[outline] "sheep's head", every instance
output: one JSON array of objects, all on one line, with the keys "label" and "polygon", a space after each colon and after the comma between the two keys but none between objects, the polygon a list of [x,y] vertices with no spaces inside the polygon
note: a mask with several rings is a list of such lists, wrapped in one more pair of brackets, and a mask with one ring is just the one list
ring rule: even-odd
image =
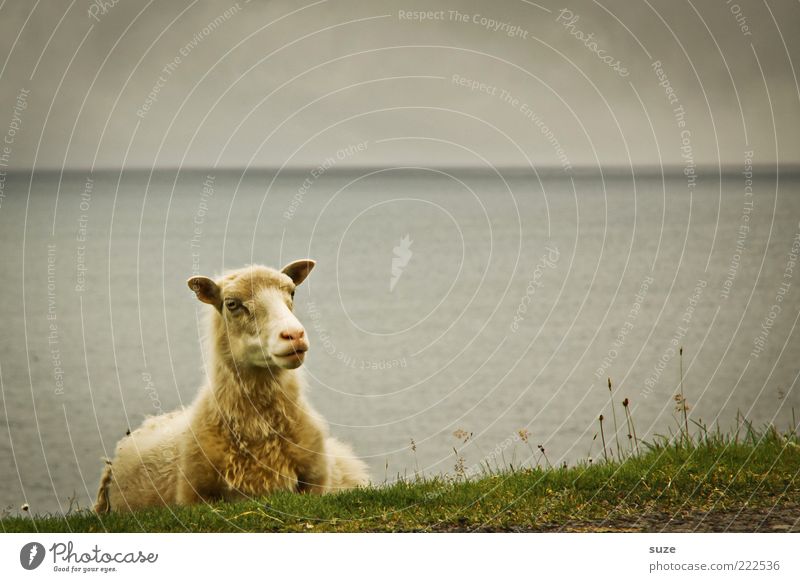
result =
[{"label": "sheep's head", "polygon": [[292,312],[295,288],[303,282],[315,265],[313,260],[306,259],[292,262],[279,271],[263,266],[251,266],[230,272],[216,280],[200,276],[190,278],[187,283],[201,301],[214,306],[219,313],[217,332],[223,335],[231,356],[237,366],[275,367],[293,369],[302,365],[309,346],[304,328]]}]

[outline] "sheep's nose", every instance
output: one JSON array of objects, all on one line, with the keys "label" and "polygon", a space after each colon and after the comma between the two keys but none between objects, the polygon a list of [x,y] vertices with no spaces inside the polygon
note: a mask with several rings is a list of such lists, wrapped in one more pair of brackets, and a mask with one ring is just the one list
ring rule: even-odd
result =
[{"label": "sheep's nose", "polygon": [[285,340],[292,341],[297,341],[303,338],[305,334],[305,330],[301,327],[295,328],[287,328],[280,332],[280,338]]}]

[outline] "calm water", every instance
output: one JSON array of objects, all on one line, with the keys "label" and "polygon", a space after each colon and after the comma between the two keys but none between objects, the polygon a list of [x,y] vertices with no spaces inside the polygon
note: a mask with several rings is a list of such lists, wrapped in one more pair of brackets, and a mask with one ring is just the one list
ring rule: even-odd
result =
[{"label": "calm water", "polygon": [[[28,502],[34,511],[58,511],[73,493],[84,506],[93,498],[103,457],[110,454],[117,439],[147,416],[189,403],[203,380],[203,307],[184,284],[193,272],[210,275],[251,262],[279,265],[309,255],[319,264],[297,298],[298,310],[313,343],[307,366],[312,403],[329,419],[333,433],[351,442],[369,462],[376,483],[406,473],[454,471],[456,445],[468,468],[481,460],[524,462],[532,453],[516,432],[528,429],[532,446],[543,444],[551,461],[575,461],[602,454],[593,438],[600,412],[610,418],[606,377],[615,379],[615,400],[629,397],[640,438],[676,427],[675,394],[680,371],[675,347],[684,345],[685,389],[693,418],[731,428],[739,410],[756,423],[790,424],[792,405],[800,412],[797,318],[800,313],[800,268],[788,263],[800,219],[800,182],[790,177],[756,176],[752,198],[744,195],[744,178],[735,171],[725,178],[705,177],[690,195],[685,179],[586,176],[573,179],[461,171],[450,174],[397,170],[368,175],[329,171],[317,176],[299,171],[273,181],[270,174],[218,173],[211,179],[202,172],[95,174],[87,186],[87,174],[17,176],[9,178],[0,207],[4,283],[0,312],[0,376],[2,396],[0,439],[0,508]],[[474,434],[466,445],[452,435],[458,429]]]}]

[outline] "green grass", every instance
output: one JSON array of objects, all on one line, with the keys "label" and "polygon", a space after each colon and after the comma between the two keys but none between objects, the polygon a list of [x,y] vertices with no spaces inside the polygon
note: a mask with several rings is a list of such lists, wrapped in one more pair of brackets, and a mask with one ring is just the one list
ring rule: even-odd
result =
[{"label": "green grass", "polygon": [[113,514],[101,517],[81,510],[64,517],[6,517],[0,521],[1,532],[186,532],[341,532],[517,530],[535,531],[571,522],[635,516],[648,512],[675,513],[717,511],[745,507],[768,507],[800,503],[800,446],[796,434],[782,435],[771,428],[758,433],[745,423],[746,434],[726,436],[701,430],[700,435],[690,442],[688,438],[664,438],[642,447],[642,452],[623,461],[564,468],[510,470],[471,480],[449,477],[424,479],[326,496],[276,494],[251,502],[151,509],[131,514]]}]

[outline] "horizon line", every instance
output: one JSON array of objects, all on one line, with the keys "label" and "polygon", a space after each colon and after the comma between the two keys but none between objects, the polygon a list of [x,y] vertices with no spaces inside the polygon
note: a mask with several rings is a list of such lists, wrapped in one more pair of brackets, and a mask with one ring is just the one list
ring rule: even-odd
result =
[{"label": "horizon line", "polygon": [[[277,166],[220,166],[216,168],[205,166],[134,166],[72,167],[34,167],[0,169],[0,173],[11,174],[59,173],[80,174],[104,174],[125,172],[136,173],[150,172],[157,173],[185,172],[190,173],[231,173],[238,172],[299,174],[308,173],[322,166],[325,173],[347,173],[360,172],[369,173],[381,171],[404,170],[427,172],[447,172],[514,173],[546,174],[550,176],[559,174],[565,177],[592,174],[671,176],[676,174],[684,175],[685,164],[634,164],[630,165],[610,164],[591,165],[585,164],[572,166],[567,169],[560,165],[533,166],[515,165],[476,166],[452,164],[426,165],[407,164],[399,165],[334,165],[326,168],[320,164],[312,165],[295,165],[281,168]],[[751,164],[750,172],[760,175],[769,174],[776,175],[781,173],[800,174],[800,162]],[[694,164],[695,174],[738,175],[746,172],[743,164],[723,163],[719,164]]]}]

